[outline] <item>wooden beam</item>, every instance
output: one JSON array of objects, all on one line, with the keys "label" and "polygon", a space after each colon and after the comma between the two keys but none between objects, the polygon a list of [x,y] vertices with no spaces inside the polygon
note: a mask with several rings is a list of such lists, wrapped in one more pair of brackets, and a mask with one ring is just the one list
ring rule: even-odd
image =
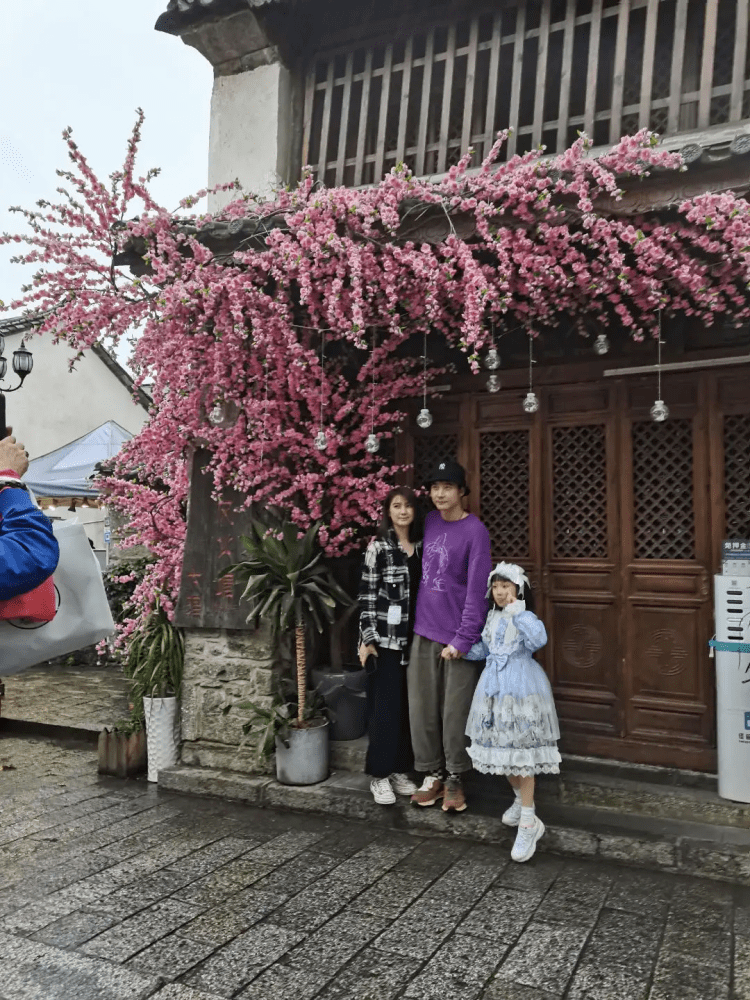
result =
[{"label": "wooden beam", "polygon": [[602,0],[593,0],[592,11],[592,17],[589,36],[589,45],[586,92],[584,116],[584,130],[593,142],[594,120],[596,104],[601,34],[602,8]]},{"label": "wooden beam", "polygon": [[303,168],[309,165],[310,144],[315,93],[315,79],[316,65],[314,60],[308,71],[306,78],[303,121],[303,138],[301,156],[301,165]]},{"label": "wooden beam", "polygon": [[403,162],[404,155],[408,112],[410,93],[412,70],[413,36],[410,36],[406,42],[403,65],[400,109],[396,153],[396,159],[397,163]]},{"label": "wooden beam", "polygon": [[485,148],[482,158],[486,158],[494,144],[496,136],[495,128],[496,100],[499,75],[499,61],[501,41],[501,33],[502,15],[498,11],[494,17],[490,54],[489,77],[485,124]]},{"label": "wooden beam", "polygon": [[389,43],[385,50],[380,102],[374,180],[376,184],[382,179],[383,174],[387,117],[390,92],[393,44]]},{"label": "wooden beam", "polygon": [[422,90],[420,108],[420,118],[417,144],[418,148],[415,171],[418,177],[424,175],[430,102],[430,95],[434,57],[434,47],[435,29],[433,28],[428,32],[426,43]]},{"label": "wooden beam", "polygon": [[615,143],[622,137],[622,126],[623,98],[630,10],[630,0],[624,0],[620,4],[618,15],[617,30],[613,70],[613,83],[610,124],[610,143]]},{"label": "wooden beam", "polygon": [[348,130],[351,93],[352,85],[353,53],[351,50],[347,56],[344,82],[338,143],[336,169],[336,186],[344,185],[344,178],[347,134]]},{"label": "wooden beam", "polygon": [[567,147],[567,138],[572,68],[576,0],[567,0],[567,5],[563,40],[562,63],[559,92],[556,150],[561,151]]},{"label": "wooden beam", "polygon": [[703,46],[701,68],[700,91],[698,113],[698,128],[705,128],[709,126],[710,118],[711,97],[716,40],[718,7],[719,0],[709,0],[705,4]]},{"label": "wooden beam", "polygon": [[648,0],[645,29],[644,45],[641,74],[641,80],[639,114],[639,128],[648,128],[650,122],[655,46],[658,15],[660,0]]},{"label": "wooden beam", "polygon": [[687,25],[688,0],[677,0],[675,16],[675,25],[673,39],[667,130],[670,134],[679,132],[685,46]]},{"label": "wooden beam", "polygon": [[354,177],[354,187],[361,186],[364,167],[365,144],[366,140],[372,69],[373,52],[372,47],[368,47],[366,54],[365,65],[361,96],[356,157]]},{"label": "wooden beam", "polygon": [[550,29],[550,8],[551,0],[542,0],[537,60],[536,87],[533,117],[532,146],[537,149],[542,143],[544,114],[544,104],[546,92],[546,82]]},{"label": "wooden beam", "polygon": [[509,125],[513,130],[508,138],[507,153],[509,159],[516,153],[518,138],[518,123],[520,104],[520,95],[525,42],[526,14],[526,3],[519,3],[516,16],[516,27],[513,54],[513,64],[511,82],[511,90],[509,114]]},{"label": "wooden beam", "polygon": [[730,121],[739,121],[743,116],[743,106],[745,67],[747,54],[748,36],[748,21],[750,17],[750,12],[748,8],[748,0],[736,0],[737,5],[736,18],[735,43],[734,49],[730,107]]},{"label": "wooden beam", "polygon": [[478,45],[479,20],[477,16],[471,19],[466,68],[465,95],[464,101],[461,142],[461,155],[465,153],[471,145],[473,109]]},{"label": "wooden beam", "polygon": [[446,171],[450,120],[450,111],[455,63],[456,33],[455,24],[451,24],[448,29],[441,118],[438,154],[437,173],[441,174]]},{"label": "wooden beam", "polygon": [[321,183],[325,183],[327,155],[333,87],[334,67],[334,60],[330,59],[328,66],[321,132],[318,169],[318,174],[317,178]]}]

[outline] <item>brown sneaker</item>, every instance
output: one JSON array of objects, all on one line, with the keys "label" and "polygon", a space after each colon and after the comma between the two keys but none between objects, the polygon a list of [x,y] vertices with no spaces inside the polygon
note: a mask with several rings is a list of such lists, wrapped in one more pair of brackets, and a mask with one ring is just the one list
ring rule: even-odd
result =
[{"label": "brown sneaker", "polygon": [[450,775],[446,781],[442,807],[443,811],[450,811],[461,812],[465,810],[467,806],[461,778],[457,776]]},{"label": "brown sneaker", "polygon": [[435,804],[437,800],[443,797],[444,791],[444,786],[442,781],[439,777],[432,775],[427,775],[424,780],[421,787],[411,796],[411,802],[420,806],[431,806]]}]

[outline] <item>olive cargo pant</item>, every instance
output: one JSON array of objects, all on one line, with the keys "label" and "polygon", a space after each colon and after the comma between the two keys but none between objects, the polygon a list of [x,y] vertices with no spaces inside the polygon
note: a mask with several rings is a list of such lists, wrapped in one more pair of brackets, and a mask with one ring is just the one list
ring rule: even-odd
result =
[{"label": "olive cargo pant", "polygon": [[445,765],[450,773],[458,774],[471,769],[472,765],[466,750],[465,727],[478,677],[477,668],[473,662],[462,659],[446,660],[440,656],[445,645],[414,634],[407,674],[410,724],[415,760],[415,770],[435,774]]}]

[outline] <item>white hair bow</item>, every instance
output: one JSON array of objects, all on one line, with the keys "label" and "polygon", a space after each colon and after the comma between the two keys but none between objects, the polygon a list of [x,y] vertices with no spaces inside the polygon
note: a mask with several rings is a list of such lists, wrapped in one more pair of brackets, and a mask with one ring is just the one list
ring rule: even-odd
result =
[{"label": "white hair bow", "polygon": [[497,564],[491,572],[488,578],[488,584],[487,597],[490,597],[493,577],[499,576],[509,580],[517,586],[518,590],[518,598],[522,597],[526,586],[530,587],[529,579],[521,566],[505,562],[502,562]]}]

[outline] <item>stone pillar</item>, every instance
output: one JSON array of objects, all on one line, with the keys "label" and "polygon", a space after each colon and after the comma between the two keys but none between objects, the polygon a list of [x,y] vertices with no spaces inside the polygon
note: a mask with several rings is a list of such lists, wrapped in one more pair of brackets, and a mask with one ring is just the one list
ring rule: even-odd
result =
[{"label": "stone pillar", "polygon": [[270,706],[275,685],[276,647],[267,630],[249,631],[189,628],[185,632],[186,644],[182,709],[182,762],[186,765],[228,769],[248,773],[265,771],[266,767],[257,761],[254,746],[243,737],[242,726],[251,714],[236,707],[248,699],[262,707]]},{"label": "stone pillar", "polygon": [[[199,50],[214,66],[214,83],[211,107],[208,176],[208,186],[239,180],[246,192],[269,197],[275,188],[289,181],[292,137],[293,103],[291,76],[255,14],[250,10],[242,10],[235,13],[196,24],[180,31],[183,41]],[[232,191],[218,193],[209,197],[209,212],[215,211],[236,197]]]}]

